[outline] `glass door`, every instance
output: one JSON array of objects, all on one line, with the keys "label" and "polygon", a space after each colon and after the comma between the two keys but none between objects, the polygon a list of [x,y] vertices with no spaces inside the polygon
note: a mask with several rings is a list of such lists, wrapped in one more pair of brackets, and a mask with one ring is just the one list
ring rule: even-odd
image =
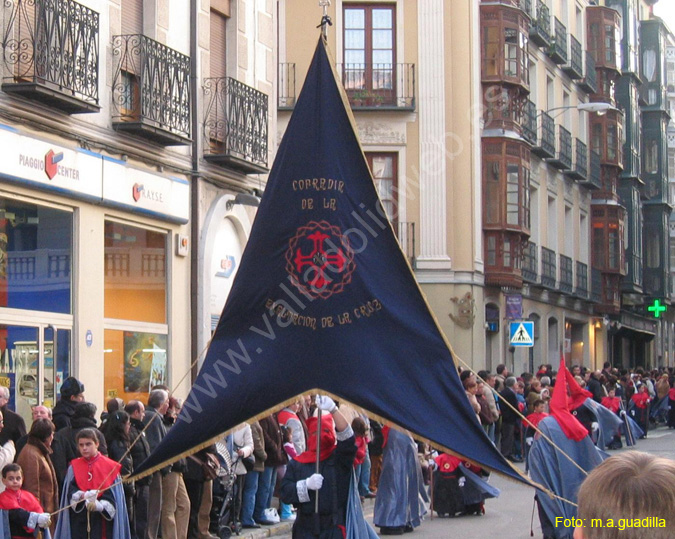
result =
[{"label": "glass door", "polygon": [[9,407],[23,417],[28,428],[32,423],[32,407],[38,404],[43,404],[51,408],[55,405],[59,395],[60,386],[64,378],[70,375],[71,330],[64,328],[58,328],[52,325],[31,326],[0,324],[0,384],[10,389]]}]

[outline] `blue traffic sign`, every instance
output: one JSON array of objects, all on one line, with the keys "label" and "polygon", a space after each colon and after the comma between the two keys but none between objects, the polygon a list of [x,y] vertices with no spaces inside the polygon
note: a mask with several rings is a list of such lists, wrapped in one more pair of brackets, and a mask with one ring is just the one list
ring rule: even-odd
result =
[{"label": "blue traffic sign", "polygon": [[534,343],[534,322],[531,321],[510,322],[510,336],[509,341],[511,346],[533,347]]}]

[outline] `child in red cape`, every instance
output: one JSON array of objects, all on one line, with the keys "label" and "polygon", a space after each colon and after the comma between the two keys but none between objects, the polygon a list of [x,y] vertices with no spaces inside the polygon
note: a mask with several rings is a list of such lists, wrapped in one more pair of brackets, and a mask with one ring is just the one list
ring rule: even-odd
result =
[{"label": "child in red cape", "polygon": [[29,492],[21,489],[23,480],[21,467],[17,464],[12,463],[5,466],[2,470],[2,481],[6,488],[4,492],[0,494],[0,510],[8,510],[10,532],[12,539],[34,538],[34,532],[36,528],[48,528],[51,522],[50,515],[44,512],[38,500]]},{"label": "child in red cape", "polygon": [[615,397],[615,389],[610,389],[607,396],[602,398],[601,402],[602,406],[607,408],[614,413],[617,414],[620,408],[621,402],[620,397]]}]

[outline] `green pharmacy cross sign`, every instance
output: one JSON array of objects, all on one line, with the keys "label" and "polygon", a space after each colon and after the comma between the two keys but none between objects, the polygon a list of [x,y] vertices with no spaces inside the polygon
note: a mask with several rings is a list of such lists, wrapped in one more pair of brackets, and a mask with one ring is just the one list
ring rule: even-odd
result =
[{"label": "green pharmacy cross sign", "polygon": [[651,312],[652,312],[655,318],[660,318],[661,314],[666,312],[664,311],[668,310],[666,305],[662,305],[659,299],[657,299],[646,309]]}]

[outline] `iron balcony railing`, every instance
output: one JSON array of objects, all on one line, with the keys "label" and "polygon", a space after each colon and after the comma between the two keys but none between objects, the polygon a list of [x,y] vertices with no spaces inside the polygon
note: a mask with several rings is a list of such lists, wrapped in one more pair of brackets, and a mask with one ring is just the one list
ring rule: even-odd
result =
[{"label": "iron balcony railing", "polygon": [[131,132],[164,145],[185,144],[190,140],[190,61],[189,57],[156,41],[145,36],[136,34],[112,36],[112,52],[114,61],[113,94],[113,124],[116,130]]},{"label": "iron balcony railing", "polygon": [[531,16],[532,12],[532,0],[519,0],[519,5],[521,10],[529,16]]},{"label": "iron balcony railing", "polygon": [[542,247],[541,250],[542,265],[541,276],[541,282],[543,286],[550,288],[555,289],[556,285],[556,270],[557,272],[556,263],[556,255],[554,251],[548,248]]},{"label": "iron balcony railing", "polygon": [[575,294],[580,297],[584,299],[588,297],[588,268],[587,264],[577,261],[576,262],[576,281]]},{"label": "iron balcony railing", "polygon": [[268,151],[268,95],[230,77],[204,79],[203,87],[205,108],[204,113],[204,158],[210,161],[249,173],[263,173],[267,171]]},{"label": "iron balcony railing", "polygon": [[410,264],[414,269],[415,265],[415,222],[398,222],[395,228],[400,245]]},{"label": "iron balcony railing", "polygon": [[560,257],[560,278],[559,287],[560,291],[570,294],[573,292],[574,286],[573,261],[571,258],[561,254]]},{"label": "iron balcony railing", "polygon": [[551,41],[550,28],[550,12],[548,7],[543,0],[537,0],[535,4],[536,12],[532,14],[532,20],[529,33],[530,40],[541,47],[548,47]]},{"label": "iron balcony railing", "polygon": [[535,102],[528,100],[525,105],[525,109],[523,119],[522,130],[523,138],[533,146],[537,144],[537,114]]},{"label": "iron balcony railing", "polygon": [[580,180],[580,184],[589,189],[601,189],[601,163],[599,154],[591,149],[589,160],[589,169],[586,178]]},{"label": "iron balcony railing", "polygon": [[292,109],[295,105],[296,101],[296,84],[295,63],[278,63],[278,108],[288,110]]},{"label": "iron balcony railing", "polygon": [[409,63],[399,63],[395,64],[338,64],[337,69],[340,74],[352,109],[375,109],[380,108],[411,111],[416,108],[415,83],[415,64]]},{"label": "iron balcony railing", "polygon": [[602,275],[600,270],[592,267],[591,274],[591,300],[596,303],[601,303],[603,295],[602,292]]},{"label": "iron balcony railing", "polygon": [[567,46],[567,31],[565,26],[558,18],[554,18],[554,37],[551,42],[549,50],[549,56],[556,64],[566,64],[568,59]]},{"label": "iron balcony railing", "polygon": [[585,52],[585,67],[584,78],[578,82],[579,86],[588,93],[596,93],[597,89],[597,76],[594,57],[589,52]]},{"label": "iron balcony railing", "polygon": [[561,125],[558,128],[558,149],[555,157],[549,162],[555,167],[562,170],[568,170],[572,168],[572,140],[571,133]]},{"label": "iron balcony railing", "polygon": [[577,137],[575,145],[575,155],[573,172],[575,173],[572,175],[578,179],[586,179],[588,174],[588,150],[587,145]]},{"label": "iron balcony railing", "polygon": [[543,158],[553,158],[555,155],[555,123],[552,117],[548,113],[541,111],[539,117],[539,124],[538,128],[539,134],[536,146],[531,150],[536,154]]},{"label": "iron balcony railing", "polygon": [[70,113],[99,111],[98,79],[99,65],[99,13],[72,0],[4,0],[5,22],[2,40],[4,71],[2,89],[6,92],[17,93],[42,101]]},{"label": "iron balcony railing", "polygon": [[523,249],[522,277],[524,281],[532,283],[538,283],[538,267],[537,244],[529,240]]},{"label": "iron balcony railing", "polygon": [[563,67],[563,71],[568,74],[571,79],[576,80],[583,78],[583,65],[582,48],[581,44],[574,36],[570,36],[570,49],[569,62]]}]

